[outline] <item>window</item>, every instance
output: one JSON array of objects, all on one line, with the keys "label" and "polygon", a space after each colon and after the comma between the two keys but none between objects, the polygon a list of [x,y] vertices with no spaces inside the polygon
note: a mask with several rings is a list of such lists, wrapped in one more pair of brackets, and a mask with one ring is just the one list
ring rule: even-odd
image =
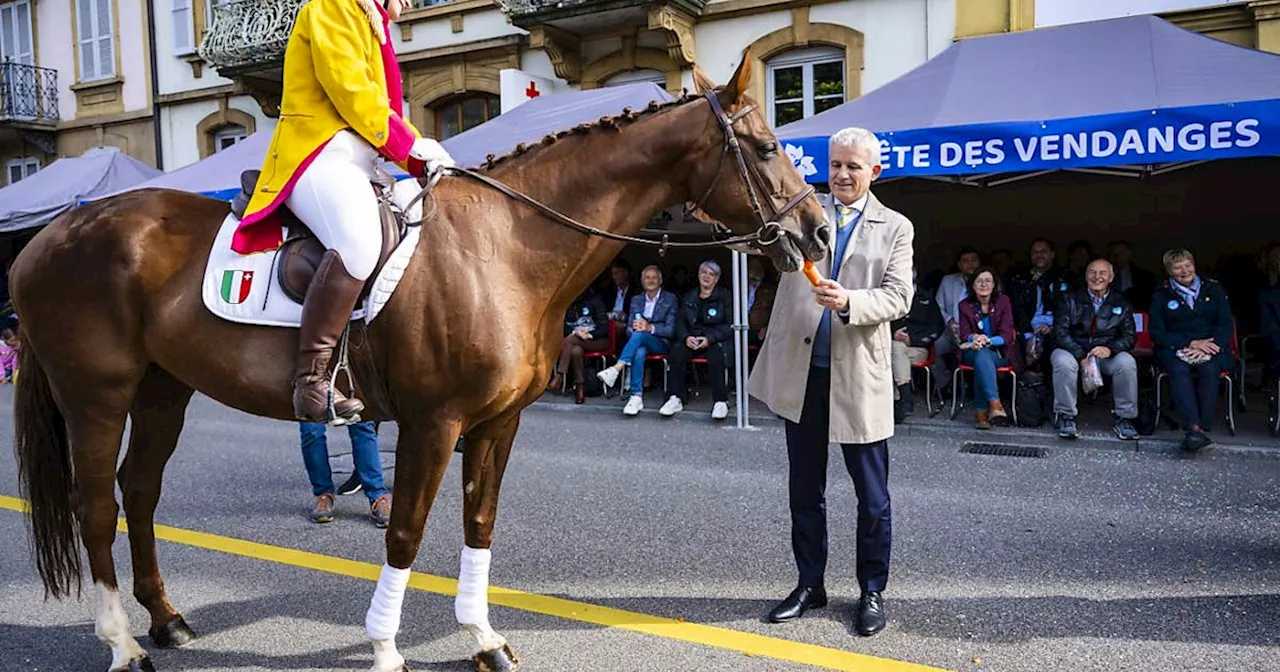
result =
[{"label": "window", "polygon": [[843,51],[835,48],[817,48],[790,52],[770,61],[768,67],[767,90],[769,120],[772,126],[777,127],[814,115],[844,102],[845,83],[844,78],[845,69]]},{"label": "window", "polygon": [[113,36],[113,19],[112,0],[76,0],[76,19],[78,32],[80,81],[90,81],[115,77],[115,60]]},{"label": "window", "polygon": [[662,87],[666,87],[666,74],[660,71],[652,69],[638,69],[620,73],[608,79],[603,85],[607,87],[641,82],[650,82]]},{"label": "window", "polygon": [[193,14],[193,0],[172,0],[172,10],[174,49],[174,55],[180,56],[190,54],[195,51],[195,26]]},{"label": "window", "polygon": [[500,98],[494,95],[481,93],[482,94],[471,94],[462,98],[455,99],[444,105],[436,108],[436,138],[442,141],[500,115]]},{"label": "window", "polygon": [[18,158],[8,162],[7,166],[8,184],[13,184],[27,177],[34,175],[40,168],[39,158],[31,157]]},{"label": "window", "polygon": [[17,0],[17,1],[0,6],[0,52],[4,60],[29,65],[35,65],[33,46],[31,11],[29,0]]},{"label": "window", "polygon": [[247,137],[246,131],[244,127],[237,125],[229,125],[221,128],[213,133],[214,145],[214,152],[218,152],[230,147],[243,140]]}]

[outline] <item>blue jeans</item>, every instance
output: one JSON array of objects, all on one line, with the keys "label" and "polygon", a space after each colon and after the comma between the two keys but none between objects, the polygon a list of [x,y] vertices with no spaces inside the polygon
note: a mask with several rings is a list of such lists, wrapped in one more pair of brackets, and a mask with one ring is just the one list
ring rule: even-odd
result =
[{"label": "blue jeans", "polygon": [[973,367],[974,383],[974,403],[981,409],[985,409],[991,401],[999,401],[999,395],[996,369],[1005,366],[1009,364],[1008,358],[999,357],[997,353],[989,347],[977,350],[967,350],[963,352],[962,362],[966,365]]},{"label": "blue jeans", "polygon": [[[373,421],[368,421],[347,425],[352,451],[354,468],[359,475],[363,491],[371,503],[388,492],[383,479],[378,441]],[[303,461],[313,490],[313,495],[331,494],[335,492],[328,456],[325,424],[313,422],[299,422]]]},{"label": "blue jeans", "polygon": [[632,395],[640,395],[643,391],[643,378],[645,358],[651,354],[666,354],[669,349],[668,345],[662,340],[650,333],[644,332],[632,332],[619,357],[619,361],[629,363],[631,367],[630,374],[630,389]]}]

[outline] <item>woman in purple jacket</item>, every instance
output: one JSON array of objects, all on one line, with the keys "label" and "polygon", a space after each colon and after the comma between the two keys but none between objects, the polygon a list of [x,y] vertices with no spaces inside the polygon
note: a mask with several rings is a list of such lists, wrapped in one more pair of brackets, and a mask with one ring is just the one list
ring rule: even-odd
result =
[{"label": "woman in purple jacket", "polygon": [[976,410],[975,428],[988,429],[994,424],[1008,425],[1008,416],[1000,401],[997,380],[997,369],[1012,364],[1016,372],[1022,369],[1021,355],[1019,351],[1010,300],[1002,292],[992,267],[982,267],[972,276],[968,285],[968,296],[958,305],[960,347],[962,355],[962,363],[974,368],[974,402]]}]

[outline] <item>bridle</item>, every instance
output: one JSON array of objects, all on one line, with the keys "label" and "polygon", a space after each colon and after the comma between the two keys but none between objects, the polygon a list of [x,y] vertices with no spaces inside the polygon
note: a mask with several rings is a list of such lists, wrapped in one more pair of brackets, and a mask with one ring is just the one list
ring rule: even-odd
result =
[{"label": "bridle", "polygon": [[[661,242],[609,232],[582,223],[486,175],[467,168],[449,167],[435,173],[427,184],[402,210],[407,213],[418,202],[426,197],[444,172],[472,178],[528,205],[554,221],[584,234],[634,244],[658,247],[663,255],[667,248],[706,248],[746,244],[760,249],[777,243],[781,239],[782,229],[778,221],[816,191],[812,186],[808,185],[779,208],[775,204],[760,173],[745,160],[740,142],[732,127],[755,108],[749,105],[743,107],[732,116],[727,115],[714,91],[708,91],[703,96],[708,102],[724,134],[724,143],[715,174],[702,196],[684,209],[687,215],[701,208],[714,191],[722,175],[726,156],[732,153],[748,191],[753,212],[759,224],[757,230],[749,234],[729,237],[707,242],[671,242],[664,233]],[[766,218],[758,193],[764,193],[773,218]],[[426,221],[432,215],[426,214],[416,225]]]}]

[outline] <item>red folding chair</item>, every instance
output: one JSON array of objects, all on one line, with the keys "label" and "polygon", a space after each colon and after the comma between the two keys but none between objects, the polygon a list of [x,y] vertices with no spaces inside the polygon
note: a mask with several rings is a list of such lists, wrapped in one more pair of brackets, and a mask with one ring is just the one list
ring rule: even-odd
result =
[{"label": "red folding chair", "polygon": [[[1236,402],[1236,384],[1234,367],[1220,371],[1219,379],[1226,382],[1227,388],[1227,426],[1230,435],[1234,436],[1236,432],[1236,425],[1234,415],[1234,406]],[[1155,389],[1156,387],[1156,407],[1159,411],[1162,407],[1161,387],[1164,378],[1168,377],[1168,372],[1160,369],[1156,375]],[[1239,359],[1240,355],[1236,327],[1236,321],[1233,315],[1232,320],[1232,334],[1229,345],[1229,351],[1234,358]]]},{"label": "red folding chair", "polygon": [[911,364],[912,371],[923,370],[926,380],[926,400],[929,417],[934,417],[941,408],[942,404],[941,391],[937,391],[939,398],[939,408],[936,412],[932,402],[935,392],[932,382],[932,367],[935,363],[936,359],[936,343],[931,343],[929,349],[928,358],[920,362]]},{"label": "red folding chair", "polygon": [[[972,366],[960,364],[953,374],[952,395],[952,407],[950,419],[954,421],[963,405],[959,391],[959,377],[962,372],[970,372],[974,370]],[[996,368],[997,375],[1008,374],[1012,380],[1012,400],[1009,407],[1013,422],[1017,423],[1016,395],[1017,387],[1017,375],[1011,364]]]}]

